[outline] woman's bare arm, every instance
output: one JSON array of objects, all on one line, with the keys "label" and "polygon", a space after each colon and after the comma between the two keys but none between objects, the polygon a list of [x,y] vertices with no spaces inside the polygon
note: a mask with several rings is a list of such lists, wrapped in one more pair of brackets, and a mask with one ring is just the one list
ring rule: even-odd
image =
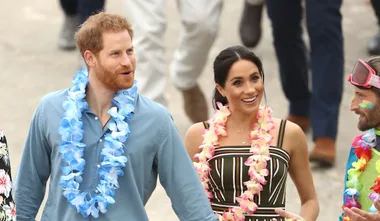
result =
[{"label": "woman's bare arm", "polygon": [[301,208],[300,215],[307,221],[314,221],[317,219],[319,212],[319,205],[313,180],[309,162],[307,140],[301,128],[297,125],[293,123],[288,121],[285,132],[284,143],[284,147],[290,151],[291,159],[289,165],[289,173],[297,189],[301,202]]}]

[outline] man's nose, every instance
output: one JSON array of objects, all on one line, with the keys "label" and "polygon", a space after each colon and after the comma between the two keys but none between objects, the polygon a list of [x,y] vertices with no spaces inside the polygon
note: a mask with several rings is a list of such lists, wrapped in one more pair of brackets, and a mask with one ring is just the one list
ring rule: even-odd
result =
[{"label": "man's nose", "polygon": [[356,99],[354,98],[353,98],[350,105],[350,111],[354,111],[354,110],[358,109],[359,105]]},{"label": "man's nose", "polygon": [[124,66],[130,66],[131,65],[131,61],[128,55],[129,54],[124,54],[122,60],[121,65]]}]

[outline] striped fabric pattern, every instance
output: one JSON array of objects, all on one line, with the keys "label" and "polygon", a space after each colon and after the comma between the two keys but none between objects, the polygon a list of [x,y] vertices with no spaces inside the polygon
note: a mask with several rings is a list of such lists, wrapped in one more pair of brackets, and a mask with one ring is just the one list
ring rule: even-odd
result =
[{"label": "striped fabric pattern", "polygon": [[[211,205],[214,211],[220,214],[231,206],[238,206],[236,198],[240,196],[246,189],[244,182],[249,180],[248,167],[243,164],[250,155],[250,146],[222,146],[215,149],[214,156],[209,162],[211,169],[209,173],[210,182],[210,189],[213,194],[211,201]],[[286,182],[288,171],[290,156],[286,151],[282,149],[283,138],[286,124],[286,120],[282,120],[280,125],[279,132],[278,142],[276,147],[272,146],[269,148],[271,160],[268,162],[267,167],[269,174],[267,177],[267,184],[263,186],[263,190],[257,195],[255,195],[254,202],[259,206],[254,215],[250,216],[247,215],[245,221],[270,221],[273,217],[280,221],[286,220],[274,212],[274,208],[281,208],[285,209],[286,193]],[[208,128],[208,124],[204,122],[205,128]]]}]

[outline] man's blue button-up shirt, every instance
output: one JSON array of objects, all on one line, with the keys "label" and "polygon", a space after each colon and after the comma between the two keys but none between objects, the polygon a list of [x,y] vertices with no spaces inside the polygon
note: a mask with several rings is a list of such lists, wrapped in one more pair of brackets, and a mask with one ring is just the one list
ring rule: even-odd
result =
[{"label": "man's blue button-up shirt", "polygon": [[[41,101],[34,114],[16,178],[15,193],[18,221],[27,221],[34,220],[45,194],[46,181],[50,178],[50,183],[47,201],[42,214],[42,221],[79,221],[83,220],[114,221],[122,220],[131,221],[143,221],[148,220],[144,207],[155,188],[158,176],[172,202],[172,206],[179,219],[185,221],[217,221],[216,217],[212,211],[207,197],[171,117],[165,108],[138,94],[135,100],[135,109],[129,124],[131,132],[125,144],[125,151],[128,161],[123,169],[124,175],[119,177],[120,188],[116,190],[114,198],[116,203],[108,206],[108,211],[97,218],[85,218],[81,215],[70,205],[62,194],[62,190],[58,183],[62,174],[60,167],[62,163],[59,147],[61,140],[58,130],[64,111],[62,104],[66,99],[68,89],[47,94]],[[100,153],[103,147],[104,136],[107,131],[103,131],[101,123],[97,116],[90,110],[83,112],[82,119],[85,133],[82,141],[86,144],[84,151],[84,158],[86,162],[83,176],[83,182],[79,185],[82,191],[94,192],[99,181],[97,170],[97,165],[101,163]]]}]

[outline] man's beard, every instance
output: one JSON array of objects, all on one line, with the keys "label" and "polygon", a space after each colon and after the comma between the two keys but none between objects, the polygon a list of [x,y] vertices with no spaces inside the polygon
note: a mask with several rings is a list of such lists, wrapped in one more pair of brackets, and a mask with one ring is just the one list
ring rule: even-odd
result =
[{"label": "man's beard", "polygon": [[371,111],[370,109],[365,116],[362,111],[356,111],[356,114],[360,114],[361,117],[362,115],[363,120],[359,121],[357,126],[360,131],[365,131],[374,128],[378,128],[376,127],[380,126],[380,105],[378,102]]},{"label": "man's beard", "polygon": [[117,88],[116,76],[117,76],[116,74],[108,70],[99,62],[99,64],[97,72],[97,76],[98,78],[104,85],[106,87],[109,89],[117,91],[120,88]]},{"label": "man's beard", "polygon": [[118,79],[118,73],[127,72],[122,70],[115,72],[117,73],[107,70],[99,61],[99,64],[97,72],[97,77],[103,84],[108,89],[116,91],[130,88],[133,84],[133,80],[129,83],[131,84],[126,84]]}]

